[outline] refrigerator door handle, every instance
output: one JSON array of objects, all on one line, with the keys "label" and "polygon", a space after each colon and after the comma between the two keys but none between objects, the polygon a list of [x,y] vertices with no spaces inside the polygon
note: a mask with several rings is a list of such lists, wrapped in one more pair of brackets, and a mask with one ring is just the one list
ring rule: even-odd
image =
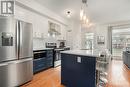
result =
[{"label": "refrigerator door handle", "polygon": [[20,31],[19,36],[20,34],[19,43],[20,41],[19,46],[19,56],[20,58],[20,54],[22,51],[21,52],[22,44],[22,24],[20,20],[19,22],[19,33]]},{"label": "refrigerator door handle", "polygon": [[[2,63],[6,65],[12,64],[16,64],[20,63],[27,62],[32,60],[32,58],[28,58],[30,59],[25,59],[14,61],[9,62],[5,64],[6,63]],[[0,66],[2,66],[1,64]]]},{"label": "refrigerator door handle", "polygon": [[19,57],[19,21],[16,21],[16,55],[18,59]]},{"label": "refrigerator door handle", "polygon": [[24,59],[19,61],[15,61],[16,65],[18,63],[27,62],[32,60],[32,58],[28,59]]},{"label": "refrigerator door handle", "polygon": [[3,66],[7,66],[9,64],[7,63],[2,63],[1,65],[0,63],[0,67]]}]

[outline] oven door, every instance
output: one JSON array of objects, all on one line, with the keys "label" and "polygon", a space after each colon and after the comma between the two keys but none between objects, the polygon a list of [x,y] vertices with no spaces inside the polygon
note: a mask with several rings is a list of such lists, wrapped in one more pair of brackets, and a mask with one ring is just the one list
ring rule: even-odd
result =
[{"label": "oven door", "polygon": [[54,67],[56,67],[61,65],[61,53],[60,52],[64,50],[62,49],[55,49],[54,62]]},{"label": "oven door", "polygon": [[46,56],[46,51],[36,51],[32,54],[34,54],[34,59],[45,58]]},{"label": "oven door", "polygon": [[60,54],[61,50],[55,50],[54,62],[55,61],[61,60],[61,52]]}]

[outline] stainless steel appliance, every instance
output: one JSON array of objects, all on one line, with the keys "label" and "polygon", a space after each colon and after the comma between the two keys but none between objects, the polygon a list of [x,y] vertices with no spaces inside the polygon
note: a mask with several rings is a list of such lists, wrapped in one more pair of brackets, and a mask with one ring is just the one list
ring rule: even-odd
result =
[{"label": "stainless steel appliance", "polygon": [[32,24],[28,23],[18,20],[17,20],[12,17],[0,17],[0,87],[15,87],[27,82],[31,80],[33,76],[33,56],[32,39]]},{"label": "stainless steel appliance", "polygon": [[60,47],[61,48],[65,47],[65,43],[66,42],[62,41],[61,40],[59,48]]},{"label": "stainless steel appliance", "polygon": [[57,49],[57,43],[46,43],[46,48],[53,48],[54,50],[54,55],[53,59],[54,57],[53,61],[54,59],[53,66],[56,67],[58,66],[61,65],[61,59],[60,54],[60,50]]},{"label": "stainless steel appliance", "polygon": [[46,48],[55,48],[53,49],[57,48],[57,43],[46,43]]},{"label": "stainless steel appliance", "polygon": [[61,64],[61,53],[60,52],[65,50],[61,48],[56,48],[58,49],[54,49],[54,54],[55,52],[54,59],[54,67],[60,66]]},{"label": "stainless steel appliance", "polygon": [[61,64],[61,52],[60,54],[61,51],[70,50],[70,48],[66,48],[65,46],[63,47],[57,48],[57,44],[55,43],[46,43],[46,48],[53,48],[54,50],[54,60],[53,58],[54,62],[54,65],[53,63],[54,67],[60,66]]}]

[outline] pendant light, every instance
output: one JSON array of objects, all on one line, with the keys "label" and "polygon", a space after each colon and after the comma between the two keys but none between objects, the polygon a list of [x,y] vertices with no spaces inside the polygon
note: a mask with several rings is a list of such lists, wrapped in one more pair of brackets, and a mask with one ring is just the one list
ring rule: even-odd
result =
[{"label": "pendant light", "polygon": [[81,25],[83,25],[87,27],[89,27],[93,24],[91,23],[90,22],[87,11],[87,5],[88,7],[87,2],[87,0],[82,0],[82,3],[80,13],[80,17]]}]

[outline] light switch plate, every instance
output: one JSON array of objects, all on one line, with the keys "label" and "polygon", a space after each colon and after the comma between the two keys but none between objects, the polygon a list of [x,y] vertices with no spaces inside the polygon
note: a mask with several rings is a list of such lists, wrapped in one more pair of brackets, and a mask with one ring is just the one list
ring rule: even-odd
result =
[{"label": "light switch plate", "polygon": [[81,63],[81,57],[77,57],[77,62],[80,63]]}]

